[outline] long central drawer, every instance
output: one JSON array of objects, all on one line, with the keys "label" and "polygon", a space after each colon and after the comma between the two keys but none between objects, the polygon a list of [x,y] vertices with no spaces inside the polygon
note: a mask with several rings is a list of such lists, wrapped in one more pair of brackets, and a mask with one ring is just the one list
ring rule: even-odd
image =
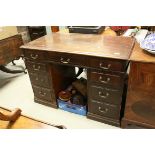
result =
[{"label": "long central drawer", "polygon": [[55,52],[57,53],[53,52],[48,52],[47,59],[48,61],[52,62],[56,62],[62,64],[69,64],[81,66],[87,66],[87,64],[86,57],[84,56],[77,55],[65,53],[61,53]]}]

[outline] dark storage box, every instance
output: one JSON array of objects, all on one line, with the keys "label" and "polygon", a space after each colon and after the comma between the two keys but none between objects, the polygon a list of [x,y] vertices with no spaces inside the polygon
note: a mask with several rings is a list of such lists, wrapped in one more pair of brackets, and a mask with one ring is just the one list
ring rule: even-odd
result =
[{"label": "dark storage box", "polygon": [[69,27],[69,32],[72,33],[76,33],[91,34],[98,34],[102,33],[105,28],[105,26],[69,26],[68,29]]}]

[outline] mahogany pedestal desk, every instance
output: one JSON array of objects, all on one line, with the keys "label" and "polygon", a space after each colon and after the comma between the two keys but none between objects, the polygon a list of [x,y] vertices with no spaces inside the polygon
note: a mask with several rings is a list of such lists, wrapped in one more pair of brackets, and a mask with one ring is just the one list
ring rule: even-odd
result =
[{"label": "mahogany pedestal desk", "polygon": [[125,37],[118,37],[88,34],[61,33],[57,32],[40,38],[22,46],[21,46],[25,58],[25,62],[28,70],[34,94],[34,100],[39,103],[55,108],[59,108],[56,101],[58,97],[58,93],[66,88],[70,84],[76,79],[72,78],[75,77],[75,66],[80,67],[86,68],[87,70],[87,117],[94,120],[106,123],[117,126],[120,126],[121,112],[125,94],[125,89],[126,71],[128,64],[128,60],[132,50],[134,43],[134,39]]},{"label": "mahogany pedestal desk", "polygon": [[125,110],[125,114],[122,120],[121,124],[122,128],[128,128],[130,125],[130,128],[134,127],[143,128],[155,128],[155,57],[147,52],[143,50],[139,47],[138,43],[136,43],[131,56],[131,63],[130,67],[129,80],[127,98]]}]

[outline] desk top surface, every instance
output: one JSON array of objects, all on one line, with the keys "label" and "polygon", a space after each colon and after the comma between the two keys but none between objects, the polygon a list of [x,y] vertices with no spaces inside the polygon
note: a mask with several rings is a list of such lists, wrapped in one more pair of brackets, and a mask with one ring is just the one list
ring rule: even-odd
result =
[{"label": "desk top surface", "polygon": [[26,49],[31,49],[47,51],[52,51],[68,53],[76,54],[93,56],[120,59],[126,60],[129,59],[131,53],[133,48],[134,43],[134,39],[133,39],[129,37],[109,36],[100,35],[92,34],[87,34],[67,33],[62,33],[58,32],[56,33],[52,33],[51,35],[47,35],[22,46],[21,47],[21,48]]},{"label": "desk top surface", "polygon": [[140,49],[140,45],[136,42],[135,41],[135,45],[132,53],[130,59],[132,61],[142,62],[155,63],[155,55],[149,53],[141,48]]}]

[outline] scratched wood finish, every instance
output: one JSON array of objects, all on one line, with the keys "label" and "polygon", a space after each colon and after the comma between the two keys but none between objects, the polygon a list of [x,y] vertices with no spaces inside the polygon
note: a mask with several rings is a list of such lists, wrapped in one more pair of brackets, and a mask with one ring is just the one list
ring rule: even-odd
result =
[{"label": "scratched wood finish", "polygon": [[110,58],[114,58],[126,60],[129,59],[134,43],[134,39],[133,39],[129,37],[109,36],[90,34],[82,34],[66,33],[62,33],[58,32],[56,33],[52,33],[51,35],[47,35],[22,46],[21,48],[30,49],[34,49],[48,51],[52,51],[77,54],[93,56]]}]

